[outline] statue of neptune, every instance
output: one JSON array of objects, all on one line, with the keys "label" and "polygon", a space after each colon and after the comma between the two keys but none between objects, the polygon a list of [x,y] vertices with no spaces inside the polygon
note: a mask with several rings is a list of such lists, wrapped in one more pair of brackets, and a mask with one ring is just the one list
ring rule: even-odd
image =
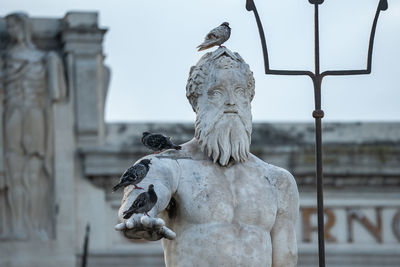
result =
[{"label": "statue of neptune", "polygon": [[145,188],[152,183],[158,196],[158,202],[149,213],[151,217],[136,214],[127,220],[122,219],[122,212],[127,210],[140,192],[131,186],[126,188],[119,212],[120,224],[116,225],[116,229],[122,231],[129,238],[143,238],[149,240],[157,240],[164,237],[162,241],[164,251],[166,266],[186,267],[191,266],[246,266],[287,267],[296,266],[297,258],[297,250],[295,227],[299,208],[297,187],[294,178],[288,171],[264,162],[249,152],[252,128],[251,101],[254,96],[254,79],[249,67],[239,55],[225,48],[220,48],[215,51],[204,55],[197,64],[191,68],[186,90],[187,96],[197,116],[195,126],[195,137],[190,141],[182,145],[182,151],[170,150],[163,153],[145,157],[153,159],[149,173],[140,185]]}]

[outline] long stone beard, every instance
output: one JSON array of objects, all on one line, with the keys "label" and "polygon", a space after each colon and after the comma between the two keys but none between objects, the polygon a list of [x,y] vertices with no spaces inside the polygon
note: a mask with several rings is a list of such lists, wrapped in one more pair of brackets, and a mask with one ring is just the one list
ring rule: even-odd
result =
[{"label": "long stone beard", "polygon": [[251,112],[240,112],[237,114],[225,114],[220,111],[214,112],[208,110],[206,111],[199,111],[196,119],[195,128],[195,135],[201,147],[201,150],[213,159],[214,163],[219,162],[220,165],[225,166],[228,164],[231,158],[238,162],[243,162],[248,159],[251,140],[251,130],[252,132],[251,116]]}]

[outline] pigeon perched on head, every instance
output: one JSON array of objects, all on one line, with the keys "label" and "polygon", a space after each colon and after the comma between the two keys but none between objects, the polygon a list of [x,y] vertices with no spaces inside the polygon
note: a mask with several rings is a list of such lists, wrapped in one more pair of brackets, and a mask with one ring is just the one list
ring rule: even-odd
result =
[{"label": "pigeon perched on head", "polygon": [[141,140],[144,145],[148,148],[154,151],[161,151],[167,149],[171,149],[180,150],[182,146],[176,145],[169,139],[171,138],[158,133],[143,132],[142,140]]},{"label": "pigeon perched on head", "polygon": [[139,194],[129,209],[123,212],[123,218],[126,219],[130,218],[133,214],[138,213],[143,213],[148,216],[150,216],[146,213],[149,212],[154,206],[157,202],[157,196],[154,190],[154,185],[150,184],[147,192],[142,192],[144,193]]},{"label": "pigeon perched on head", "polygon": [[229,39],[231,33],[231,29],[228,22],[224,22],[219,26],[210,31],[206,36],[203,43],[198,46],[198,51],[201,51],[212,47],[217,45],[221,47],[222,44]]},{"label": "pigeon perched on head", "polygon": [[150,167],[151,161],[150,159],[143,159],[138,163],[133,166],[132,166],[125,171],[121,177],[119,183],[113,187],[113,192],[117,190],[122,187],[125,187],[129,185],[134,185],[135,189],[144,189],[136,185],[141,182],[144,179],[148,172]]}]

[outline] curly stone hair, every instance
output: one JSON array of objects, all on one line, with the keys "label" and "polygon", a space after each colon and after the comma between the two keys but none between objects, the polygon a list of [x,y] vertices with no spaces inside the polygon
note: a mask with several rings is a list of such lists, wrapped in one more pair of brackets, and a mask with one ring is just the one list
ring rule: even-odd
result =
[{"label": "curly stone hair", "polygon": [[197,112],[197,100],[199,96],[203,93],[203,85],[208,75],[216,69],[226,69],[237,68],[241,70],[245,75],[247,80],[247,88],[250,93],[250,101],[252,101],[255,93],[255,82],[254,78],[253,73],[250,69],[248,64],[244,61],[238,53],[234,53],[224,47],[216,50],[216,51],[207,53],[202,57],[196,65],[191,67],[186,87],[186,96],[191,104],[194,111]]}]

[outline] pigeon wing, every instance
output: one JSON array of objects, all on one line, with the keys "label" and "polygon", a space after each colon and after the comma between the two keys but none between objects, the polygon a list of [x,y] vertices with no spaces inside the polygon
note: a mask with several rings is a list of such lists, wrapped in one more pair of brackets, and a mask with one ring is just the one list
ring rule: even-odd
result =
[{"label": "pigeon wing", "polygon": [[198,52],[199,51],[207,49],[217,44],[220,37],[221,30],[220,28],[221,26],[218,27],[210,31],[206,36],[202,44],[201,44],[196,48],[199,48]]},{"label": "pigeon wing", "polygon": [[217,35],[217,39],[216,41],[218,45],[220,45],[229,39],[230,35],[230,29],[224,26],[220,26],[216,28],[214,28],[216,37]]},{"label": "pigeon wing", "polygon": [[136,164],[132,173],[132,176],[134,184],[136,184],[143,180],[144,178],[147,174],[147,168],[142,164]]},{"label": "pigeon wing", "polygon": [[210,41],[217,40],[218,38],[218,36],[216,32],[216,29],[212,30],[210,33],[209,32],[205,38],[205,41]]},{"label": "pigeon wing", "polygon": [[161,150],[162,145],[164,141],[162,141],[166,138],[163,135],[159,134],[152,134],[148,136],[146,144],[148,145],[148,147],[156,151],[157,151]]},{"label": "pigeon wing", "polygon": [[123,180],[126,181],[134,181],[136,177],[136,173],[137,165],[133,165],[135,166],[131,166],[128,170],[126,170],[122,177]]},{"label": "pigeon wing", "polygon": [[170,139],[170,136],[166,141],[166,143],[165,147],[169,149],[172,149],[181,150],[181,146],[177,145],[171,141],[173,140]]},{"label": "pigeon wing", "polygon": [[158,199],[156,194],[153,190],[153,193],[149,192],[147,192],[146,198],[147,198],[145,202],[141,207],[136,210],[137,213],[143,213],[148,212],[154,207],[157,202],[157,198]]},{"label": "pigeon wing", "polygon": [[138,195],[138,196],[132,204],[130,208],[128,210],[123,212],[124,216],[125,219],[129,218],[132,214],[141,212],[141,209],[146,206],[146,204],[149,200],[148,192],[144,192]]},{"label": "pigeon wing", "polygon": [[149,199],[148,192],[143,192],[136,198],[131,207],[132,208],[135,210],[139,209],[144,206],[145,206],[146,202],[148,202]]},{"label": "pigeon wing", "polygon": [[134,166],[133,166],[129,168],[122,174],[122,175],[118,184],[114,186],[112,190],[114,192],[120,188],[123,187],[127,186],[131,184],[136,184],[135,181],[135,177],[133,173],[134,171]]},{"label": "pigeon wing", "polygon": [[163,150],[164,149],[169,148],[169,141],[168,137],[164,136],[162,136],[161,138],[160,136],[159,143],[159,150]]},{"label": "pigeon wing", "polygon": [[132,173],[134,169],[132,165],[131,167],[126,170],[122,175],[120,179],[120,183],[128,183],[133,181]]}]

